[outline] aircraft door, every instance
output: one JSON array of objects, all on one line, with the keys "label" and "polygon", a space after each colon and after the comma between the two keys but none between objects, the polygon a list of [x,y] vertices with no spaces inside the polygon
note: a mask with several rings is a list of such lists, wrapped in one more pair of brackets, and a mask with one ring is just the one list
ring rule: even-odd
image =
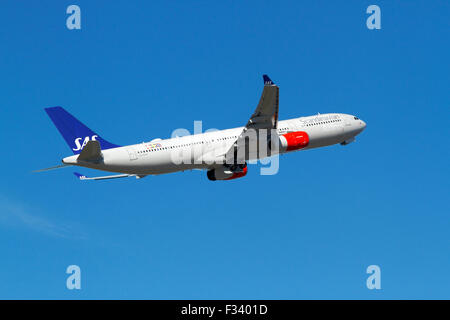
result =
[{"label": "aircraft door", "polygon": [[131,148],[128,148],[127,151],[129,155],[130,161],[137,160],[137,155],[135,150]]}]

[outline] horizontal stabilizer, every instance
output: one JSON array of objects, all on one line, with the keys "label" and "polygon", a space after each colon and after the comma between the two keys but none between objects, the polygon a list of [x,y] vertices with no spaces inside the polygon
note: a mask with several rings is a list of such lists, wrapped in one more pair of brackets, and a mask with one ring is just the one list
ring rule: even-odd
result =
[{"label": "horizontal stabilizer", "polygon": [[36,170],[32,171],[36,173],[38,172],[42,172],[58,169],[70,166],[72,165],[65,164],[61,164],[63,165],[59,165],[47,168]]},{"label": "horizontal stabilizer", "polygon": [[77,159],[77,160],[86,161],[95,161],[100,160],[102,156],[101,154],[101,150],[99,141],[89,141],[83,149]]}]

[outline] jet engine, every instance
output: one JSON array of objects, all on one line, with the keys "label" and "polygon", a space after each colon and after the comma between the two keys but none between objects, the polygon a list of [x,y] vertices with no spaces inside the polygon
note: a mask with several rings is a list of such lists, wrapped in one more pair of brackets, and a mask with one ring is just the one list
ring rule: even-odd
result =
[{"label": "jet engine", "polygon": [[297,131],[295,132],[290,132],[279,136],[279,142],[280,150],[283,151],[289,151],[298,150],[306,147],[309,143],[309,137],[307,133],[303,131]]},{"label": "jet engine", "polygon": [[247,173],[247,165],[246,163],[242,165],[240,164],[230,166],[224,165],[219,168],[213,169],[207,171],[207,175],[208,179],[212,181],[221,180],[230,180],[239,178],[244,177]]}]

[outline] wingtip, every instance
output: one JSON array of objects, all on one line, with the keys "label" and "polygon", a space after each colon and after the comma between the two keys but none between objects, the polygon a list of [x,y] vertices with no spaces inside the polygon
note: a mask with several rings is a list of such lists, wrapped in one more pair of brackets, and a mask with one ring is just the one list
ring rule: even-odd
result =
[{"label": "wingtip", "polygon": [[82,180],[86,178],[86,176],[81,174],[77,172],[73,172],[73,173],[78,179]]},{"label": "wingtip", "polygon": [[274,83],[267,74],[265,74],[263,75],[264,85],[274,85]]},{"label": "wingtip", "polygon": [[55,110],[60,109],[64,109],[60,106],[55,106],[51,107],[45,107],[44,110],[47,111]]}]

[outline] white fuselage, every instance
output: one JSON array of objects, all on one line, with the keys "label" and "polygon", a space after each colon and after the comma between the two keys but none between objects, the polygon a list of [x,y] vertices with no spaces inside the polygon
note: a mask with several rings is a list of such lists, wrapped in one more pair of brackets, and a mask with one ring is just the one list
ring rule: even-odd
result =
[{"label": "white fuselage", "polygon": [[[107,171],[143,175],[151,175],[195,169],[208,169],[217,166],[214,161],[223,156],[232,146],[243,131],[243,127],[235,128],[161,140],[157,139],[149,142],[110,149],[102,150],[102,160],[96,163],[77,160],[77,155],[64,158],[63,163]],[[287,133],[300,131],[306,132],[309,139],[307,146],[298,150],[304,150],[353,141],[354,137],[364,130],[366,124],[361,120],[351,115],[334,113],[330,114],[323,114],[278,121],[277,132],[280,136]],[[279,153],[292,152],[280,150]],[[180,161],[181,157],[185,161]]]}]

